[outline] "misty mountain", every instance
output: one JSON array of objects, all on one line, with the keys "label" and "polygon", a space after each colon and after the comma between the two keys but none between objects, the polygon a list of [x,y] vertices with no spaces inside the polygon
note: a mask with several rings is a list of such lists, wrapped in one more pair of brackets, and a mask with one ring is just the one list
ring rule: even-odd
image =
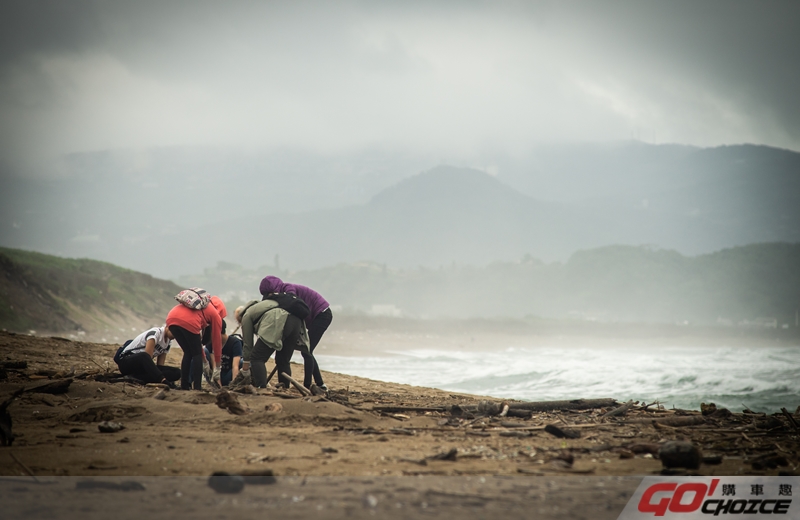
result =
[{"label": "misty mountain", "polygon": [[[344,262],[368,260],[399,267],[448,265],[452,263],[478,265],[529,256],[546,261],[564,260],[575,251],[612,244],[649,244],[694,255],[750,243],[800,240],[800,162],[797,155],[757,147],[743,148],[711,154],[700,152],[675,161],[682,165],[672,182],[631,182],[632,188],[616,190],[620,195],[607,195],[576,202],[551,202],[523,195],[494,177],[476,170],[441,166],[402,181],[376,195],[367,204],[340,209],[292,214],[278,214],[260,219],[241,219],[211,228],[214,235],[229,237],[229,243],[237,244],[235,252],[224,259],[250,266],[267,264],[277,254],[291,269],[304,269]],[[645,170],[642,175],[659,175]]]},{"label": "misty mountain", "polygon": [[671,250],[626,246],[609,246],[577,252],[565,262],[546,263],[530,258],[513,262],[495,262],[484,267],[449,265],[434,269],[420,268],[398,269],[367,262],[344,264],[318,269],[290,272],[264,267],[254,270],[225,263],[205,270],[203,274],[183,277],[178,281],[185,286],[199,285],[221,295],[229,307],[257,296],[259,281],[266,274],[277,275],[286,281],[307,285],[319,291],[335,306],[335,312],[418,318],[480,319],[491,318],[540,318],[603,323],[671,323],[736,327],[740,330],[787,326],[797,334],[797,314],[800,307],[800,244],[771,243],[737,247],[690,258]]},{"label": "misty mountain", "polygon": [[247,266],[272,265],[277,254],[282,267],[293,269],[316,268],[343,262],[367,260],[398,267],[485,263],[531,256],[545,261],[566,260],[574,251],[614,244],[646,244],[694,255],[745,244],[776,241],[800,242],[800,154],[766,147],[745,145],[703,149],[684,146],[623,143],[612,145],[580,145],[541,147],[525,157],[486,157],[474,160],[482,169],[439,166],[417,174],[428,159],[375,153],[327,158],[287,152],[262,155],[191,149],[168,149],[143,152],[80,154],[66,159],[63,176],[37,180],[5,179],[0,214],[0,244],[70,256],[90,256],[162,276],[188,275],[223,260]]}]

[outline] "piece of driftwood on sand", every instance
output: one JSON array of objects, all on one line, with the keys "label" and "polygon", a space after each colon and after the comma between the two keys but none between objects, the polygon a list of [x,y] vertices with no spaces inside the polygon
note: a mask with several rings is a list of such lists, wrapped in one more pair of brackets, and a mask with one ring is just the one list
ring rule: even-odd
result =
[{"label": "piece of driftwood on sand", "polygon": [[281,376],[287,380],[304,396],[311,396],[311,392],[307,389],[301,384],[290,376],[283,372],[281,372]]}]

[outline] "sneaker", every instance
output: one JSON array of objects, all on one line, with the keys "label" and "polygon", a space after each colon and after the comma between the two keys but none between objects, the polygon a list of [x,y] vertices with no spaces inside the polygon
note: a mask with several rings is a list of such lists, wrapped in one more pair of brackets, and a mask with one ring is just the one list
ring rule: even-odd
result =
[{"label": "sneaker", "polygon": [[173,390],[177,389],[178,388],[174,382],[172,381],[166,380],[165,379],[163,383],[167,385],[167,387]]},{"label": "sneaker", "polygon": [[327,393],[329,392],[329,388],[324,384],[320,385],[317,386],[322,390]]}]

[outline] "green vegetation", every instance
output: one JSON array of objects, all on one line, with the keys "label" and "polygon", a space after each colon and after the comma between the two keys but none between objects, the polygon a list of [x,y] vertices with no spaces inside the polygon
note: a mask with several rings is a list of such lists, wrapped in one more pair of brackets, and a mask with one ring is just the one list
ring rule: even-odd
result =
[{"label": "green vegetation", "polygon": [[0,327],[12,330],[24,330],[31,329],[53,331],[79,330],[85,328],[87,317],[119,317],[133,315],[146,320],[160,322],[174,304],[174,295],[181,289],[172,282],[156,279],[151,276],[115,266],[108,263],[85,259],[69,259],[33,252],[4,248],[0,248]]}]

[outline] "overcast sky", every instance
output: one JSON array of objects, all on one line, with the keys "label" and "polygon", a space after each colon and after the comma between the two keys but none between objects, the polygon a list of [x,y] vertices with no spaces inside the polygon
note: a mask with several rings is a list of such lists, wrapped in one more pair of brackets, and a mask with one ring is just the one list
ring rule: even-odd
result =
[{"label": "overcast sky", "polygon": [[67,152],[180,145],[206,145],[252,149],[290,148],[321,153],[344,153],[370,148],[419,153],[466,155],[478,153],[521,154],[537,143],[629,139],[707,146],[748,142],[800,150],[800,1],[725,1],[415,2],[118,1],[0,1],[0,166],[5,174],[26,172],[38,160]]}]

